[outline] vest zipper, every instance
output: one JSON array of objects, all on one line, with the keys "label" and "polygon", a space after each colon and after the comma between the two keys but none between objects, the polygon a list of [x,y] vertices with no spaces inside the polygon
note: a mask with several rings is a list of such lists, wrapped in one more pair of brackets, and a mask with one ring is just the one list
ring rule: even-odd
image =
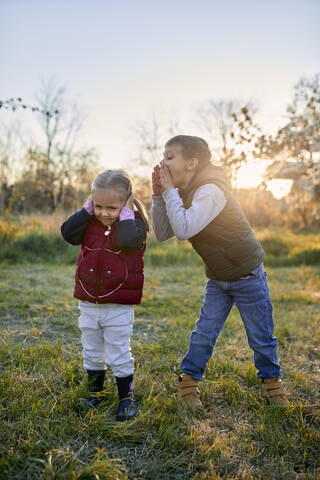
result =
[{"label": "vest zipper", "polygon": [[97,277],[96,296],[96,302],[94,303],[98,304],[98,297],[99,289],[101,282],[100,274],[101,272],[101,267],[103,251],[103,248],[111,232],[111,226],[109,226],[107,230],[106,229],[104,233],[105,237],[99,254],[98,264]]}]

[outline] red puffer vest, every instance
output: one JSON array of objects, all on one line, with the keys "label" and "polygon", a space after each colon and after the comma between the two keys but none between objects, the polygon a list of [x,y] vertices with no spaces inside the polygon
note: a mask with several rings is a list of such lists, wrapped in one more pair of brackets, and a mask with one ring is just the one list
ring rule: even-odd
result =
[{"label": "red puffer vest", "polygon": [[143,258],[145,246],[141,249],[128,252],[119,251],[116,242],[115,224],[112,225],[110,231],[93,218],[90,223],[86,231],[78,258],[75,280],[74,297],[94,303],[138,304],[141,302],[144,279],[143,268]]}]

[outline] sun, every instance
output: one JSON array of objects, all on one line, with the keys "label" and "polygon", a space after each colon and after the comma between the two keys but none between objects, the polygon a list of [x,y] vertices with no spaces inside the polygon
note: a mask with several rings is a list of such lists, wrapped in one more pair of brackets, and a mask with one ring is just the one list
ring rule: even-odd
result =
[{"label": "sun", "polygon": [[242,166],[239,168],[236,183],[238,188],[254,188],[258,186],[262,182],[264,173],[266,169],[266,165],[260,162],[256,162],[250,161],[250,163]]},{"label": "sun", "polygon": [[280,199],[288,195],[291,189],[293,180],[287,179],[274,179],[266,182],[267,184],[267,190],[271,191],[271,192],[276,199]]},{"label": "sun", "polygon": [[[263,177],[266,169],[270,162],[266,161],[256,160],[258,161],[250,160],[249,163],[239,168],[238,173],[236,184],[237,188],[255,188],[263,181]],[[276,198],[279,199],[287,195],[291,188],[292,184],[292,180],[278,179],[274,179],[266,182],[267,186],[267,190],[271,191],[272,195]]]}]

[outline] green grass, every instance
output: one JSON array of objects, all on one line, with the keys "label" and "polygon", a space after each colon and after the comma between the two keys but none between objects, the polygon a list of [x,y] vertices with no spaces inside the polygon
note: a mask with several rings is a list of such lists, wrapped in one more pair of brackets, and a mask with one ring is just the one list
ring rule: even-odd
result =
[{"label": "green grass", "polygon": [[[9,264],[24,264],[29,263],[38,264],[45,263],[74,265],[80,248],[66,243],[58,233],[50,233],[37,229],[33,230],[27,229],[25,235],[20,232],[15,234],[13,226],[5,228],[0,226],[0,261]],[[320,233],[306,232],[293,232],[283,229],[277,230],[258,230],[256,233],[266,251],[265,265],[273,267],[281,266],[320,265]],[[201,265],[201,259],[193,250],[189,242],[179,242],[175,238],[163,243],[157,242],[154,236],[150,233],[145,259],[146,265],[154,266],[175,265],[193,266]]]},{"label": "green grass", "polygon": [[[74,266],[62,264],[2,264],[0,271],[0,358],[1,372],[0,479],[158,479],[231,479],[320,479],[320,408],[303,406],[320,403],[320,352],[319,347],[320,325],[320,268],[311,266],[267,268],[270,288],[275,310],[276,333],[279,343],[279,355],[292,406],[284,411],[268,405],[262,395],[243,327],[237,309],[232,310],[209,363],[201,389],[204,411],[192,414],[180,402],[175,386],[179,372],[180,361],[187,350],[189,337],[199,311],[206,281],[202,266],[189,260],[184,265],[172,264],[165,267],[147,261],[145,291],[142,305],[136,307],[132,347],[136,366],[135,379],[139,416],[130,423],[120,424],[115,421],[117,398],[116,386],[112,374],[108,371],[105,385],[109,400],[97,412],[85,414],[79,406],[79,400],[87,390],[82,366],[80,335],[77,324],[78,311],[76,302],[72,297]],[[151,249],[172,247],[155,244]],[[164,249],[159,255],[170,255]]]}]

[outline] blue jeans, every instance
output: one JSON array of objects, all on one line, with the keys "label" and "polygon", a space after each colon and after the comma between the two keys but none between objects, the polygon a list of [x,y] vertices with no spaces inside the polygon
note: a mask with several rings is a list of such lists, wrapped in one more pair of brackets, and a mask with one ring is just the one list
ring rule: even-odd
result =
[{"label": "blue jeans", "polygon": [[183,373],[192,375],[197,380],[201,380],[208,362],[212,354],[214,346],[233,305],[235,303],[239,311],[246,330],[249,346],[254,352],[254,360],[258,378],[272,378],[281,376],[281,371],[276,352],[277,348],[277,340],[274,334],[273,309],[269,293],[266,275],[262,264],[247,276],[233,281],[219,281],[208,279],[206,290],[199,318],[196,323],[196,329],[192,333],[190,339],[189,350],[182,361],[181,366]]}]

